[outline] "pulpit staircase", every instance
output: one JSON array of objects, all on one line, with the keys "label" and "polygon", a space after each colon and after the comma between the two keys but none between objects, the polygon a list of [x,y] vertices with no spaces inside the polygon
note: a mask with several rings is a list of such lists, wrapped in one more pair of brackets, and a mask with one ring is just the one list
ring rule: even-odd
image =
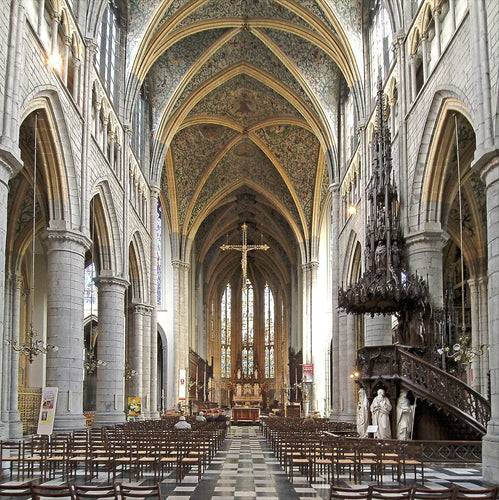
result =
[{"label": "pulpit staircase", "polygon": [[[373,394],[378,387],[384,387],[394,398],[398,389],[406,389],[419,399],[419,404],[425,408],[427,413],[440,414],[441,419],[429,419],[427,423],[437,425],[437,421],[444,422],[446,435],[459,440],[479,440],[486,432],[486,426],[490,416],[490,402],[462,381],[414,354],[399,346],[391,346],[367,347],[359,350],[358,355],[357,366],[361,374],[362,383],[368,388],[368,394]],[[428,437],[421,434],[420,439],[424,439]],[[425,429],[429,434],[432,429]]]}]

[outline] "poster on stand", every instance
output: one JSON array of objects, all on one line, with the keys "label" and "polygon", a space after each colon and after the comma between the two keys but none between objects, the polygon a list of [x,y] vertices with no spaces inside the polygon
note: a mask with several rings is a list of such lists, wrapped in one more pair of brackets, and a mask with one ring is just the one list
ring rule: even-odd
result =
[{"label": "poster on stand", "polygon": [[58,387],[46,387],[42,389],[42,393],[39,416],[37,430],[37,434],[42,435],[51,435],[53,431],[56,407],[58,391]]}]

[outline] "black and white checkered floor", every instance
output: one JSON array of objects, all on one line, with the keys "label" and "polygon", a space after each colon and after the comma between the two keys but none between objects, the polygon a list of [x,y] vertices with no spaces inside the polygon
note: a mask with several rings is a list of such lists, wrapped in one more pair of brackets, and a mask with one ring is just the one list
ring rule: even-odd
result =
[{"label": "black and white checkered floor", "polygon": [[[218,500],[231,499],[241,500],[251,498],[257,498],[263,500],[296,500],[304,498],[317,498],[328,499],[329,485],[326,477],[320,477],[310,485],[304,477],[295,474],[293,485],[289,480],[274,454],[257,427],[247,426],[240,426],[231,428],[224,444],[199,482],[196,470],[186,475],[181,484],[175,484],[175,472],[171,473],[163,479],[161,485],[163,497],[172,500],[205,500],[213,498]],[[425,467],[425,487],[430,489],[448,486],[454,484],[473,489],[488,484],[481,480],[481,470],[477,468],[440,468]],[[102,473],[97,480],[93,479],[91,484],[106,483],[108,474]],[[339,485],[355,487],[346,475]],[[384,487],[398,486],[387,476],[384,481]],[[145,477],[139,484],[152,484],[152,473],[150,478]],[[366,477],[363,485],[370,484]],[[54,479],[53,484],[61,483]],[[128,482],[126,477],[123,482]]]}]

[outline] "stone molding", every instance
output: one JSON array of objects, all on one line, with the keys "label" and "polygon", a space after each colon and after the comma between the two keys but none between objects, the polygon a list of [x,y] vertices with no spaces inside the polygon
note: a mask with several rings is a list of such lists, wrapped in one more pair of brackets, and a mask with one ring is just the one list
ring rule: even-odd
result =
[{"label": "stone molding", "polygon": [[172,265],[175,269],[190,270],[191,265],[187,262],[176,259],[171,261]]},{"label": "stone molding", "polygon": [[0,183],[5,184],[7,187],[9,181],[19,173],[22,169],[24,165],[20,159],[12,152],[1,148],[0,144]]},{"label": "stone molding", "polygon": [[47,243],[49,243],[49,251],[55,250],[52,245],[71,243],[83,248],[84,250],[88,250],[91,246],[91,240],[85,235],[79,231],[54,229],[48,228],[45,233],[44,238]]},{"label": "stone molding", "polygon": [[107,286],[120,287],[125,289],[130,285],[129,281],[121,277],[113,276],[97,276],[94,280],[94,282],[98,288],[101,285]]}]

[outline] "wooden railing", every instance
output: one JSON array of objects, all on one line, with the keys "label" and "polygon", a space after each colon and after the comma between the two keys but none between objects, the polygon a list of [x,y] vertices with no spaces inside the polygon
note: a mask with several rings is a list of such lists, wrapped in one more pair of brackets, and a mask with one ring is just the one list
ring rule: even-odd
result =
[{"label": "wooden railing", "polygon": [[421,358],[396,345],[387,346],[367,347],[360,350],[358,354],[357,365],[365,381],[372,381],[382,379],[388,382],[400,384],[414,393],[465,422],[482,435],[486,433],[487,422],[490,418],[490,402],[462,381]]}]

